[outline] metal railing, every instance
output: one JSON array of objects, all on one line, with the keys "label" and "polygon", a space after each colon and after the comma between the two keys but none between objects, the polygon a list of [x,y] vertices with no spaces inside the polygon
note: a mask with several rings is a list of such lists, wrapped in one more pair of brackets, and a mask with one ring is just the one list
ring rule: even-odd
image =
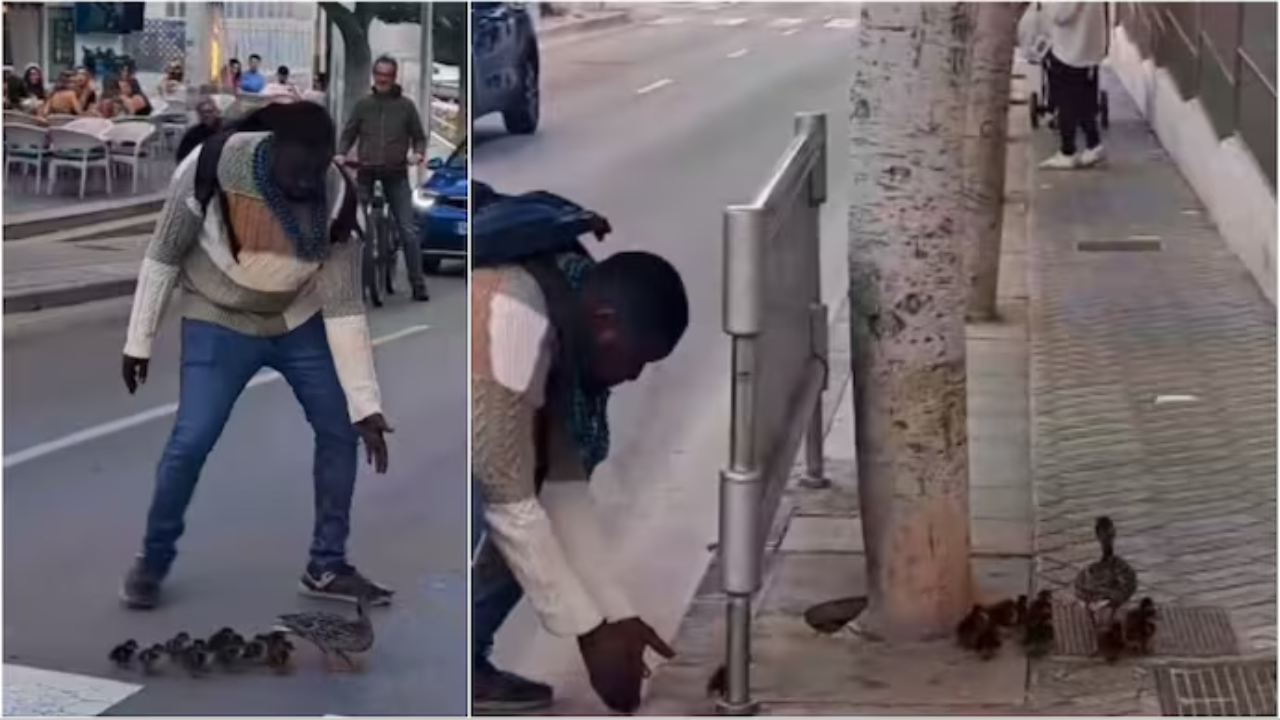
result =
[{"label": "metal railing", "polygon": [[806,439],[806,480],[811,484],[824,484],[822,396],[827,384],[827,308],[822,303],[820,280],[820,209],[826,199],[827,157],[826,115],[805,113],[796,117],[795,136],[753,203],[726,208],[723,241],[723,325],[732,342],[732,394],[729,463],[721,473],[719,539],[723,589],[726,595],[726,691],[718,710],[724,714],[746,715],[756,711],[750,692],[749,664],[753,597],[760,589],[766,537],[803,439]]}]

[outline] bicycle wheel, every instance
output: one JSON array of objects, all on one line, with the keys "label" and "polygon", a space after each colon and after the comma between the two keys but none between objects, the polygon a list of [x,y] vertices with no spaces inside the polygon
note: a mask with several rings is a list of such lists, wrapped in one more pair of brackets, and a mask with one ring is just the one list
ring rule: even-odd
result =
[{"label": "bicycle wheel", "polygon": [[378,278],[382,283],[387,295],[393,295],[395,291],[394,283],[395,263],[391,234],[393,230],[384,210],[379,219],[379,229],[377,234]]},{"label": "bicycle wheel", "polygon": [[361,268],[363,291],[373,306],[377,308],[383,305],[380,293],[378,279],[378,262],[376,250],[377,244],[376,236],[377,232],[376,224],[371,223],[368,234],[363,238],[361,251],[362,257],[362,264]]}]

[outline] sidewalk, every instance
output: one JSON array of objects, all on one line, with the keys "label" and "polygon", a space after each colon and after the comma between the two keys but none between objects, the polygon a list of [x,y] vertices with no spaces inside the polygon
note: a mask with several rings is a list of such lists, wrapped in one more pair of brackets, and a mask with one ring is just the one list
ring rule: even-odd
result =
[{"label": "sidewalk", "polygon": [[535,3],[529,6],[529,10],[533,18],[537,35],[541,39],[559,38],[574,34],[611,28],[631,22],[631,13],[626,5],[614,4],[602,5],[598,7],[579,7],[574,4],[556,4],[567,6],[563,15],[541,17]]},{"label": "sidewalk", "polygon": [[11,241],[3,244],[4,276],[4,314],[71,305],[133,294],[148,235],[76,242],[57,242],[38,240]]},{"label": "sidewalk", "polygon": [[[1112,127],[1106,138],[1112,162],[1106,170],[1048,175],[1033,165],[1054,148],[1048,131],[1030,134],[1025,106],[1013,107],[1000,298],[1003,322],[969,327],[969,417],[975,577],[984,596],[999,596],[1068,587],[1077,569],[1096,556],[1091,524],[1098,514],[1112,514],[1120,530],[1118,549],[1140,572],[1141,591],[1168,605],[1157,659],[1108,666],[1089,658],[1077,615],[1060,607],[1058,655],[1031,663],[1013,646],[985,664],[943,642],[888,649],[844,632],[822,637],[803,623],[802,612],[817,602],[865,594],[858,513],[844,310],[832,330],[834,376],[829,401],[836,405],[827,440],[829,490],[790,488],[772,532],[753,638],[753,695],[769,715],[1044,714],[1151,715],[1189,709],[1185,678],[1219,655],[1275,651],[1275,313],[1196,207],[1194,199],[1118,84],[1110,81]],[[656,673],[644,714],[711,714],[715,708],[704,687],[723,657],[723,605],[714,563],[674,641],[679,657]],[[1077,252],[1080,240],[1139,240],[1158,235],[1165,245],[1160,252]],[[1274,657],[1255,694],[1275,708]],[[1201,658],[1197,669],[1168,664],[1172,656]],[[1208,715],[1239,707],[1222,702]]]}]

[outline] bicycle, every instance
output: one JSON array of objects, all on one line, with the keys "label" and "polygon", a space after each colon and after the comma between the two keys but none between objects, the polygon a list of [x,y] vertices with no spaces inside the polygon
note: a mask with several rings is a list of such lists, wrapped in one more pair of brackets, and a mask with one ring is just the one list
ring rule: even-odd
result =
[{"label": "bicycle", "polygon": [[[362,249],[362,276],[363,294],[367,296],[374,307],[379,309],[383,305],[382,294],[391,295],[395,294],[394,278],[397,265],[397,256],[401,249],[400,233],[391,215],[381,180],[374,178],[371,195],[363,205],[366,220],[364,243]],[[358,162],[348,161],[344,164],[359,170]]]}]

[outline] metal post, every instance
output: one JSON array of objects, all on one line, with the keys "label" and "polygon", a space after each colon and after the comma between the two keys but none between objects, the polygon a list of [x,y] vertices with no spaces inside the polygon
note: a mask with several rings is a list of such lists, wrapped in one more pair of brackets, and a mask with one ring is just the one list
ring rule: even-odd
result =
[{"label": "metal post", "polygon": [[[806,467],[805,474],[799,482],[804,487],[818,489],[831,486],[830,480],[825,475],[824,450],[825,415],[823,408],[823,396],[821,393],[814,405],[806,433],[805,455]],[[824,375],[822,388],[824,392],[828,389],[830,373],[829,363],[828,308],[820,302],[811,306],[810,323],[811,350],[814,357],[822,363]]]},{"label": "metal post", "polygon": [[432,142],[433,120],[433,106],[434,90],[433,86],[434,66],[434,3],[422,3],[421,16],[420,61],[421,65],[420,78],[419,106],[427,139],[428,152]]},{"label": "metal post", "polygon": [[752,207],[731,207],[726,211],[724,229],[723,309],[725,330],[732,335],[732,378],[730,455],[728,468],[721,473],[720,524],[720,552],[724,589],[728,598],[726,620],[726,692],[717,709],[721,714],[750,715],[756,711],[750,696],[750,639],[752,596],[760,584],[759,540],[762,490],[755,444],[756,340],[761,325],[764,224],[763,213]]}]

